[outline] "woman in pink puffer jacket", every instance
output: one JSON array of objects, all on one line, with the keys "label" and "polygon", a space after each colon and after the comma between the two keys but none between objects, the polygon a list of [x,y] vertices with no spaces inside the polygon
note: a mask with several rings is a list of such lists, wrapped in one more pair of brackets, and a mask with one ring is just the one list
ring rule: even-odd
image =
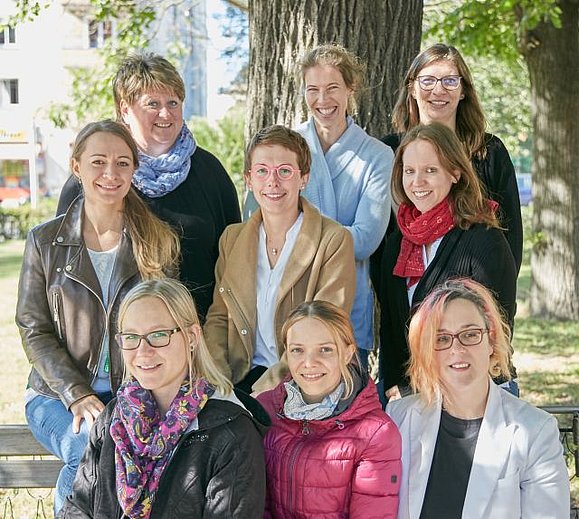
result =
[{"label": "woman in pink puffer jacket", "polygon": [[315,301],[303,303],[293,310],[284,325],[282,332],[291,378],[271,390],[259,395],[258,399],[271,415],[272,425],[264,440],[267,469],[267,496],[265,517],[273,519],[396,518],[401,472],[401,439],[396,426],[381,408],[374,383],[359,369],[352,327],[347,314],[329,302]]}]

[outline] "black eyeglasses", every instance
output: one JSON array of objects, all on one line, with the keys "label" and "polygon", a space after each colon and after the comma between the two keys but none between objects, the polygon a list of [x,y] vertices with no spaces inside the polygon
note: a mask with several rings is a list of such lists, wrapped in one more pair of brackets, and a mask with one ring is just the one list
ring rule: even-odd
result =
[{"label": "black eyeglasses", "polygon": [[466,347],[473,346],[480,344],[482,341],[484,333],[488,333],[489,329],[475,328],[471,328],[462,331],[456,334],[442,333],[437,334],[437,336],[434,348],[437,351],[441,351],[449,349],[456,338],[459,342],[459,343]]},{"label": "black eyeglasses", "polygon": [[439,81],[444,89],[449,91],[456,90],[460,86],[461,76],[455,75],[450,75],[440,78],[430,75],[423,75],[416,78],[421,89],[427,91],[432,91],[435,87]]},{"label": "black eyeglasses", "polygon": [[114,338],[122,350],[134,350],[138,348],[143,338],[152,348],[160,348],[168,346],[170,343],[172,335],[182,330],[178,327],[166,330],[156,330],[144,335],[133,333],[117,333]]}]

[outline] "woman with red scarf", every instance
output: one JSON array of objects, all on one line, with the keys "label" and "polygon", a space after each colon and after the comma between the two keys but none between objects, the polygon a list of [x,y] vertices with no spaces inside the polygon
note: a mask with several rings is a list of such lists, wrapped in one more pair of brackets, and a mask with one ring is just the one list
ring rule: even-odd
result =
[{"label": "woman with red scarf", "polygon": [[450,278],[469,277],[483,284],[493,292],[512,328],[516,307],[516,288],[517,270],[514,258],[495,214],[496,204],[487,199],[463,146],[453,131],[439,123],[415,126],[406,134],[397,151],[392,174],[392,193],[394,202],[400,206],[397,215],[398,229],[388,238],[382,260],[381,298],[380,359],[379,375],[384,384],[386,399],[398,398],[409,390],[406,372],[409,355],[407,340],[407,325],[413,309],[424,299],[433,288]]}]

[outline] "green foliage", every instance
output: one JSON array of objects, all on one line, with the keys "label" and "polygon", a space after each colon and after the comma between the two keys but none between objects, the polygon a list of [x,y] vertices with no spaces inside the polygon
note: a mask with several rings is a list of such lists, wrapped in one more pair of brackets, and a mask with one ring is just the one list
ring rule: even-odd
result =
[{"label": "green foliage", "polygon": [[0,235],[6,233],[8,238],[25,238],[29,230],[33,227],[51,218],[55,215],[57,204],[57,198],[40,198],[37,208],[33,209],[29,203],[13,208],[8,209],[0,208],[0,220],[1,226],[0,231]]},{"label": "green foliage", "polygon": [[214,126],[210,125],[204,118],[194,118],[188,123],[198,144],[212,153],[219,159],[232,179],[236,187],[239,197],[242,197],[244,182],[243,178],[244,152],[244,106],[238,105],[233,108]]}]

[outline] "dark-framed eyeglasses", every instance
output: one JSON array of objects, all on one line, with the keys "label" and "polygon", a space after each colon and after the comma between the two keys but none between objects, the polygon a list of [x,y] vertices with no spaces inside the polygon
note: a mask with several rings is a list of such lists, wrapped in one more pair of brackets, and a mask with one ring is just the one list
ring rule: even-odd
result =
[{"label": "dark-framed eyeglasses", "polygon": [[437,351],[441,351],[450,349],[455,339],[457,339],[459,343],[466,347],[475,346],[481,343],[484,334],[489,332],[489,329],[475,328],[469,328],[456,334],[446,333],[437,333],[434,349]]},{"label": "dark-framed eyeglasses", "polygon": [[290,180],[296,173],[300,173],[301,170],[297,169],[294,169],[291,165],[285,164],[280,165],[276,167],[270,166],[263,164],[257,164],[252,167],[249,171],[249,173],[259,180],[268,180],[273,173],[275,172],[280,180]]},{"label": "dark-framed eyeglasses", "polygon": [[115,339],[120,348],[124,350],[134,350],[138,348],[143,338],[152,348],[162,348],[168,346],[170,343],[172,335],[182,330],[178,327],[175,328],[164,330],[156,330],[143,335],[134,333],[119,333],[115,334]]},{"label": "dark-framed eyeglasses", "polygon": [[423,75],[416,78],[416,79],[421,89],[427,91],[431,91],[435,88],[437,83],[440,82],[443,88],[448,91],[456,90],[460,85],[462,77],[458,75],[450,75],[440,78],[430,75]]}]

